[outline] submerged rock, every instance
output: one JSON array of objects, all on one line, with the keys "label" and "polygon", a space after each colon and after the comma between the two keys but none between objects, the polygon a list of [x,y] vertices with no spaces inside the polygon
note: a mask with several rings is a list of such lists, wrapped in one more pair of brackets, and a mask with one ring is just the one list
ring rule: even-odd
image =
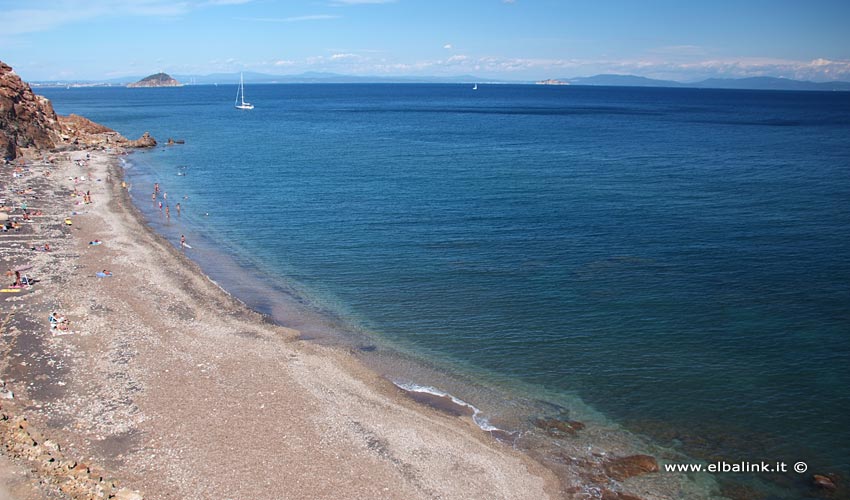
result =
[{"label": "submerged rock", "polygon": [[822,490],[831,491],[836,491],[837,487],[836,483],[833,478],[825,475],[814,474],[812,482],[815,487]]},{"label": "submerged rock", "polygon": [[659,467],[657,461],[654,457],[647,455],[634,455],[624,457],[614,458],[609,460],[604,464],[604,468],[607,475],[613,479],[620,481],[636,476],[659,471]]},{"label": "submerged rock", "polygon": [[562,420],[555,418],[539,418],[534,421],[535,426],[543,430],[552,437],[561,438],[577,435],[578,431],[582,430],[586,427],[582,422],[570,420]]}]

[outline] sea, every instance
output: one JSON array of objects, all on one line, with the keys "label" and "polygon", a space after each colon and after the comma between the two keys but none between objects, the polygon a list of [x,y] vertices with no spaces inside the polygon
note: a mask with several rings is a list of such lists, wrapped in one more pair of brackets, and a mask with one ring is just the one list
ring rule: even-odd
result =
[{"label": "sea", "polygon": [[[183,251],[225,290],[282,325],[299,329],[306,340],[349,347],[384,376],[406,389],[450,396],[474,408],[476,423],[515,437],[534,432],[539,418],[570,418],[627,434],[655,450],[666,450],[699,463],[786,462],[787,473],[713,474],[710,479],[723,495],[781,499],[815,497],[811,474],[835,474],[846,486],[850,473],[850,93],[571,86],[460,84],[246,84],[246,99],[256,106],[250,111],[234,109],[235,81],[177,88],[40,88],[59,114],[78,113],[134,139],[148,130],[161,145],[128,155],[123,167],[133,201],[153,228],[179,248],[181,234],[191,246]],[[166,147],[169,137],[186,143]],[[153,202],[154,182],[162,191]],[[166,219],[158,202],[170,207]],[[804,462],[805,474],[792,469]]]}]

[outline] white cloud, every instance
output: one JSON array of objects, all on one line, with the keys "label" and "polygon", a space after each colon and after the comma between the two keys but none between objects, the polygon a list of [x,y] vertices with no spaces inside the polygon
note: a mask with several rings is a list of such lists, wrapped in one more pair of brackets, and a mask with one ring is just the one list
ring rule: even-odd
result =
[{"label": "white cloud", "polygon": [[6,36],[49,31],[58,27],[106,17],[148,17],[171,18],[179,17],[198,9],[248,3],[253,0],[195,0],[189,1],[153,0],[46,0],[39,2],[30,2],[37,7],[8,10],[3,13],[4,19],[14,19],[15,21],[4,26],[2,34]]},{"label": "white cloud", "polygon": [[330,59],[335,61],[339,60],[350,59],[358,59],[361,57],[356,54],[350,53],[336,53],[332,55],[331,54]]},{"label": "white cloud", "polygon": [[449,50],[453,48],[452,44],[448,43],[443,46],[444,49],[448,49]]},{"label": "white cloud", "polygon": [[308,21],[327,20],[341,18],[337,15],[332,15],[319,14],[315,15],[308,15],[278,18],[269,18],[243,17],[235,18],[236,20],[245,21],[265,22],[274,23],[287,23]]}]

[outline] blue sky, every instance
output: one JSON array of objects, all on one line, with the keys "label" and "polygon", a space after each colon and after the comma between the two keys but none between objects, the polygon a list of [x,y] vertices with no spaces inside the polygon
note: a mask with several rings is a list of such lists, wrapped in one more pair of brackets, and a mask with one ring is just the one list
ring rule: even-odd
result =
[{"label": "blue sky", "polygon": [[207,74],[220,72],[253,71],[275,74],[295,74],[310,71],[382,76],[423,75],[446,76],[467,74],[490,79],[531,80],[615,73],[688,81],[714,77],[778,76],[819,81],[840,79],[850,81],[850,0],[411,0],[0,0],[5,27],[0,32],[0,60],[12,65],[25,80],[95,80],[126,76],[144,76],[161,70],[174,74]]}]

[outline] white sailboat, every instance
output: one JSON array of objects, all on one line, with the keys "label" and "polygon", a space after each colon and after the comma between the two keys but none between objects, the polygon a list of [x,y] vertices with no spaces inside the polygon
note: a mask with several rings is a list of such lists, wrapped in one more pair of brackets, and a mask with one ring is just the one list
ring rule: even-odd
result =
[{"label": "white sailboat", "polygon": [[474,90],[478,90],[478,86],[477,83],[475,83],[473,89]]},{"label": "white sailboat", "polygon": [[243,75],[244,74],[240,73],[240,84],[238,88],[236,97],[235,106],[238,109],[245,109],[247,110],[254,109],[254,107],[250,102],[245,102],[244,97],[244,84]]}]

